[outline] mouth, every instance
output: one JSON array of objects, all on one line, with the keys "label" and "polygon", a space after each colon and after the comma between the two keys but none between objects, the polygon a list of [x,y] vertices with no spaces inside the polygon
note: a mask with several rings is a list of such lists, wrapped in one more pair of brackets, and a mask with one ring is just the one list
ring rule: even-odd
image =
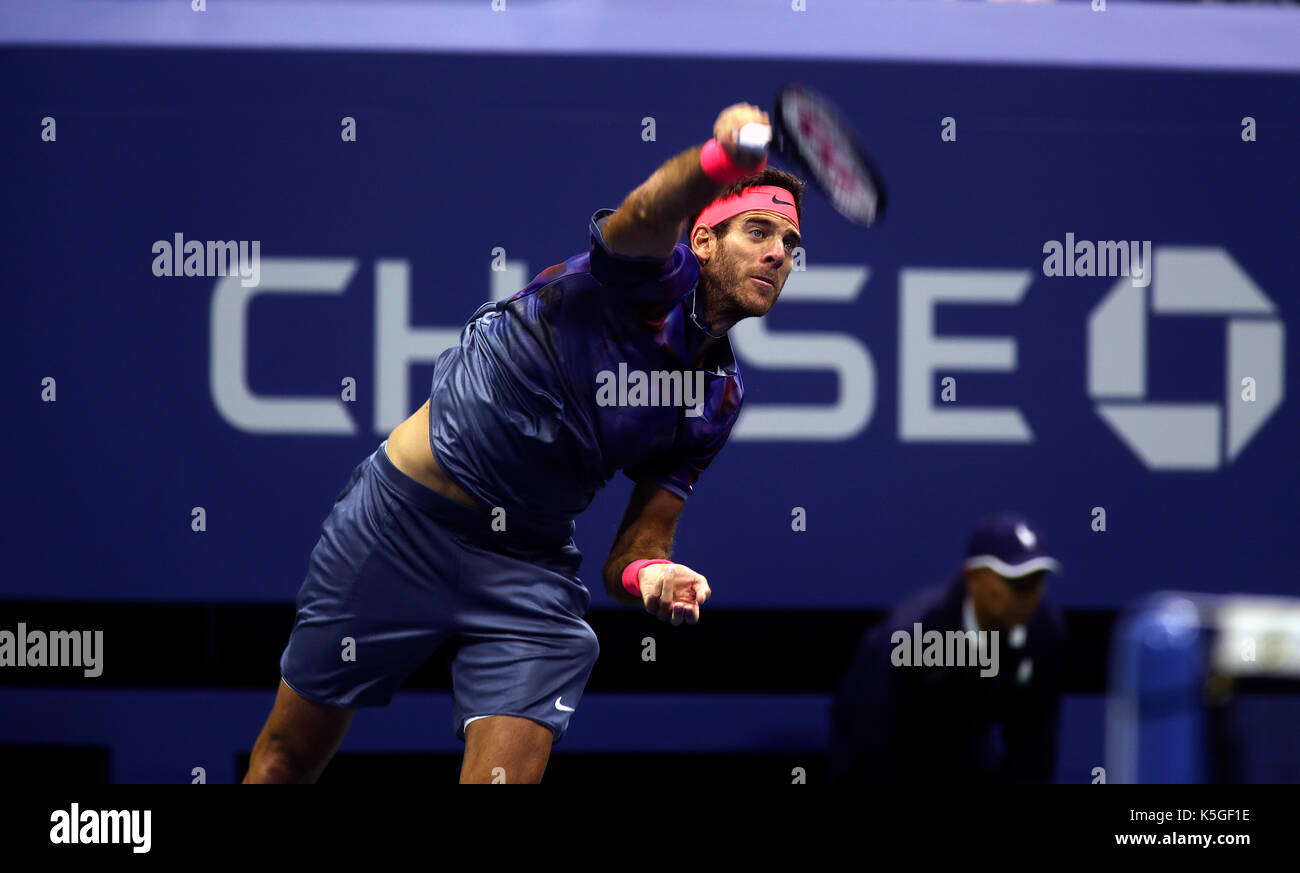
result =
[{"label": "mouth", "polygon": [[763,277],[757,276],[751,276],[750,278],[763,284],[769,287],[774,288],[775,286],[774,281]]}]

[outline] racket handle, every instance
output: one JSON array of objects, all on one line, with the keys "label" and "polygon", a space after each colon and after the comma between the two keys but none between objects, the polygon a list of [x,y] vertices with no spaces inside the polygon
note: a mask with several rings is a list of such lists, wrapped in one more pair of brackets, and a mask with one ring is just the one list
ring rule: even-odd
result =
[{"label": "racket handle", "polygon": [[753,122],[743,125],[737,132],[734,139],[737,150],[755,157],[760,157],[766,153],[771,139],[771,126],[764,124]]}]

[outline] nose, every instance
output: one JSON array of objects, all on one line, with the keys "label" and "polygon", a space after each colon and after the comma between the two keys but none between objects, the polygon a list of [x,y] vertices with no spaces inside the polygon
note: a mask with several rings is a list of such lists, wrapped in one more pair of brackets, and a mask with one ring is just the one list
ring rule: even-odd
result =
[{"label": "nose", "polygon": [[768,252],[765,255],[765,260],[773,261],[778,268],[781,266],[784,261],[786,254],[784,241],[777,239],[769,248]]}]

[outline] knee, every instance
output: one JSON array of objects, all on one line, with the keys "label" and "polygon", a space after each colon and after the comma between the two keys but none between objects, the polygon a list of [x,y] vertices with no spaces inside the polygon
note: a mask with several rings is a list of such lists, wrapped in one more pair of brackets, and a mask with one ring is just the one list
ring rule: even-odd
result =
[{"label": "knee", "polygon": [[245,782],[250,783],[281,784],[299,784],[315,782],[322,767],[315,762],[305,761],[302,756],[294,754],[288,746],[272,737],[266,736],[260,738],[252,754]]},{"label": "knee", "polygon": [[244,779],[244,784],[300,784],[315,781],[306,770],[289,756],[272,752],[263,752],[252,757],[247,774]]}]

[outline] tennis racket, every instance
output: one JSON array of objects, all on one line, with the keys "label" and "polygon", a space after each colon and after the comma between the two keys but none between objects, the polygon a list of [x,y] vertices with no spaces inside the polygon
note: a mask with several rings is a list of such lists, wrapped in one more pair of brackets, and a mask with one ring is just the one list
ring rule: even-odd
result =
[{"label": "tennis racket", "polygon": [[736,148],[759,155],[770,149],[811,179],[838,212],[855,224],[870,227],[882,218],[886,210],[887,196],[881,175],[874,161],[862,146],[842,114],[827,97],[798,83],[780,87],[774,99],[773,126],[754,123],[744,125],[737,133]]}]

